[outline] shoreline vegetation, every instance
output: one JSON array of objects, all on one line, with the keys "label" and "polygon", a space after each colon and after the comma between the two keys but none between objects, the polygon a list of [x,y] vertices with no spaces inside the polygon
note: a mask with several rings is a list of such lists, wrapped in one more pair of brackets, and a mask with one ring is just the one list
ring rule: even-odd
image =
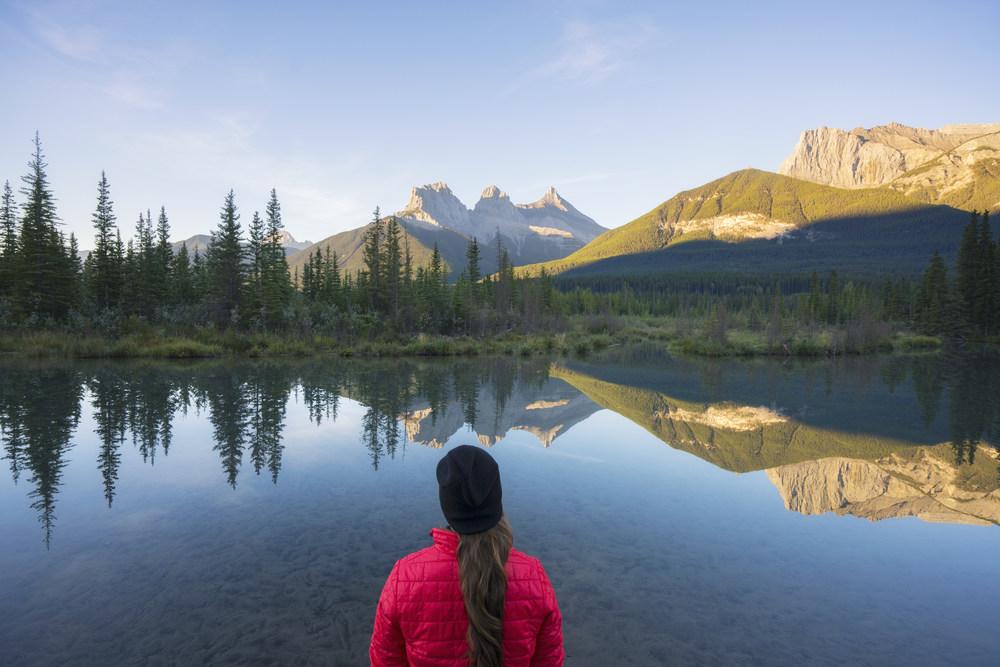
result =
[{"label": "shoreline vegetation", "polygon": [[307,335],[245,332],[207,327],[191,331],[134,322],[131,333],[119,336],[81,335],[59,330],[24,331],[0,336],[0,354],[7,356],[81,358],[165,358],[258,357],[326,355],[375,357],[507,355],[532,356],[541,354],[583,356],[615,346],[644,342],[658,342],[671,352],[710,356],[827,356],[942,347],[944,339],[891,328],[880,322],[859,322],[838,326],[799,326],[790,322],[779,332],[750,327],[743,321],[720,323],[717,312],[702,318],[597,315],[569,317],[556,329],[524,333],[510,331],[494,335],[394,335],[390,334],[343,336],[330,333]]}]

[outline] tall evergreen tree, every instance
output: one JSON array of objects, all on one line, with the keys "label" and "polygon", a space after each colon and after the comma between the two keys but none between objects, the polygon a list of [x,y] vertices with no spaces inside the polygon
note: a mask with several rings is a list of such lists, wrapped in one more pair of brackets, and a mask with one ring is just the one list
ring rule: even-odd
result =
[{"label": "tall evergreen tree", "polygon": [[55,208],[55,200],[49,188],[39,136],[37,132],[34,140],[35,150],[33,158],[29,163],[29,173],[21,178],[25,185],[19,191],[26,197],[22,205],[22,213],[15,264],[15,299],[22,313],[33,313],[41,318],[52,317],[57,319],[63,316],[72,305],[72,288],[75,278],[72,274],[72,264],[62,238],[57,229],[58,219]]},{"label": "tall evergreen tree", "polygon": [[16,205],[10,184],[7,180],[4,186],[2,198],[0,202],[0,298],[9,298],[13,296],[14,268],[17,251],[17,220]]},{"label": "tall evergreen tree", "polygon": [[171,282],[172,302],[178,305],[190,305],[195,302],[195,279],[188,252],[186,242],[182,242],[180,250],[172,257]]},{"label": "tall evergreen tree", "polygon": [[470,282],[470,308],[475,309],[479,307],[480,303],[479,292],[479,283],[482,277],[480,265],[481,257],[477,239],[474,235],[468,245],[466,252],[468,278]]},{"label": "tall evergreen tree", "polygon": [[403,275],[403,253],[400,236],[401,230],[396,218],[391,216],[386,223],[383,257],[384,265],[383,275],[384,285],[383,293],[386,310],[395,316],[399,314],[402,279]]},{"label": "tall evergreen tree", "polygon": [[156,225],[154,241],[155,245],[152,249],[152,263],[154,308],[172,305],[173,290],[171,288],[172,277],[173,253],[169,238],[169,221],[165,211],[165,206],[161,206]]},{"label": "tall evergreen tree", "polygon": [[955,273],[955,291],[959,309],[962,317],[969,325],[976,326],[977,314],[980,309],[977,299],[979,294],[977,286],[982,276],[983,270],[981,263],[983,258],[982,237],[979,222],[979,213],[976,209],[970,213],[970,221],[964,228],[956,260]]},{"label": "tall evergreen tree", "polygon": [[383,279],[384,259],[383,243],[385,239],[385,224],[380,215],[379,207],[375,208],[373,220],[364,234],[364,246],[362,255],[367,274],[367,281],[370,293],[370,300],[369,307],[378,312],[383,309],[383,298],[385,287]]},{"label": "tall evergreen tree", "polygon": [[266,267],[269,260],[270,246],[265,221],[261,218],[256,210],[248,228],[249,240],[247,273],[247,311],[251,316],[260,318],[261,311],[264,306],[264,293],[263,284],[266,279]]},{"label": "tall evergreen tree", "polygon": [[292,282],[284,249],[281,243],[281,233],[283,229],[280,207],[276,194],[276,190],[272,189],[270,198],[265,210],[266,232],[269,245],[262,268],[264,276],[262,280],[262,310],[265,314],[267,322],[273,324],[279,322],[285,307],[293,293]]},{"label": "tall evergreen tree", "polygon": [[997,277],[995,269],[995,251],[991,228],[989,222],[989,214],[987,210],[983,215],[978,244],[978,271],[974,287],[974,307],[972,311],[972,323],[978,333],[985,336],[991,333],[993,316],[996,306],[1000,287],[997,283]]},{"label": "tall evergreen tree", "polygon": [[938,250],[936,250],[921,280],[917,296],[915,320],[918,328],[922,333],[935,334],[949,331],[954,327],[953,299],[947,277],[947,268]]},{"label": "tall evergreen tree", "polygon": [[116,243],[117,236],[116,217],[113,211],[113,203],[110,197],[110,189],[104,171],[98,185],[98,195],[96,209],[92,216],[93,224],[96,231],[95,238],[95,247],[86,260],[87,290],[94,307],[98,311],[118,307],[121,298],[122,284],[122,273],[121,258],[117,252]]},{"label": "tall evergreen tree", "polygon": [[220,224],[211,237],[206,260],[208,295],[209,305],[215,317],[227,323],[231,322],[234,309],[238,312],[243,300],[245,275],[244,250],[241,244],[242,231],[234,199],[234,193],[232,189],[226,196],[220,215]]}]

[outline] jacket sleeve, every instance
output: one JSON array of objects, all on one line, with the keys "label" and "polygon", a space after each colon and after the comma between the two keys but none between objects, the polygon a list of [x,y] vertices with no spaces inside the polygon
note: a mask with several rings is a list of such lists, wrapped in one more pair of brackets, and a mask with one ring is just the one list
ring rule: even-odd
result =
[{"label": "jacket sleeve", "polygon": [[372,667],[392,667],[408,665],[405,642],[398,619],[396,592],[398,577],[398,561],[389,576],[381,594],[376,614],[369,654]]},{"label": "jacket sleeve", "polygon": [[535,651],[530,663],[531,667],[563,667],[565,657],[561,624],[562,620],[553,588],[542,566],[539,563],[539,572],[543,595],[543,608],[544,618],[536,640]]}]

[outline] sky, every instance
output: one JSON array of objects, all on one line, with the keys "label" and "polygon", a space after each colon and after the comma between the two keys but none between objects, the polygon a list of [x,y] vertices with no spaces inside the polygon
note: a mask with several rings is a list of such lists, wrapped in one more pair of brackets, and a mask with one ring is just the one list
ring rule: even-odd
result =
[{"label": "sky", "polygon": [[489,184],[503,188],[515,203],[533,202],[551,186],[578,209],[609,229],[627,223],[677,194],[748,166],[775,172],[805,129],[870,127],[894,121],[927,129],[955,123],[1000,122],[999,44],[992,33],[1000,23],[1000,4],[994,0],[935,2],[587,2],[276,2],[0,1],[0,180],[21,188],[38,131],[63,230],[77,234],[82,249],[93,247],[92,217],[102,170],[106,173],[123,238],[133,234],[140,212],[166,208],[174,241],[217,229],[223,199],[232,188],[245,230],[255,210],[262,213],[273,187],[281,204],[285,228],[298,240],[316,241],[367,223],[377,205],[384,215],[404,209],[412,187],[444,180],[470,209]]}]

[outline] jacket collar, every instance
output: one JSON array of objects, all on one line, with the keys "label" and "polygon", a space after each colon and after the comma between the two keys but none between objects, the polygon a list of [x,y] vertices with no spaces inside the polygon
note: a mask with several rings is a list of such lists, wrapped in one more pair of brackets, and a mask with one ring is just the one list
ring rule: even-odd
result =
[{"label": "jacket collar", "polygon": [[430,532],[435,544],[436,548],[451,556],[456,556],[459,539],[459,535],[451,531],[439,528],[433,528]]}]

